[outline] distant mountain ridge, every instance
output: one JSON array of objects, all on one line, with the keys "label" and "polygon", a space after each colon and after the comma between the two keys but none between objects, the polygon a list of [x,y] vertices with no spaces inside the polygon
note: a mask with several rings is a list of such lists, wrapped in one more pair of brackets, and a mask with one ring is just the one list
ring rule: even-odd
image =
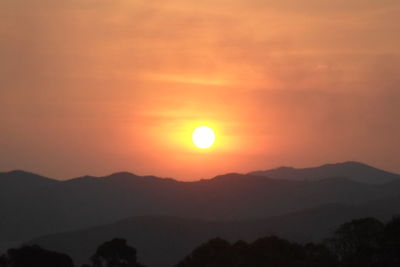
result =
[{"label": "distant mountain ridge", "polygon": [[43,186],[59,183],[59,181],[54,179],[49,178],[39,175],[32,173],[19,170],[14,170],[16,171],[4,172],[0,173],[0,196],[11,195],[24,192],[27,190],[35,190]]},{"label": "distant mountain ridge", "polygon": [[261,171],[256,171],[248,173],[250,175],[261,176],[265,176],[276,179],[299,180],[317,180],[335,177],[345,177],[360,183],[378,184],[382,184],[400,179],[400,175],[393,173],[381,170],[359,162],[351,161],[347,162],[331,164],[327,164],[317,167],[303,168],[281,167],[269,170]]},{"label": "distant mountain ridge", "polygon": [[[393,173],[370,166],[359,162],[351,161],[325,164],[317,167],[300,168],[288,167],[284,166],[267,170],[254,171],[247,173],[247,175],[260,176],[264,176],[275,179],[298,180],[319,180],[329,178],[347,178],[354,181],[362,183],[385,183],[397,180],[400,180],[400,174]],[[87,179],[93,178],[94,179],[133,178],[142,179],[140,178],[153,179],[160,179],[179,182],[181,182],[172,178],[163,178],[151,175],[141,176],[128,172],[118,172],[105,176],[90,176],[90,175],[64,180],[63,181],[38,175],[33,173],[20,170],[16,170],[8,172],[0,172],[0,185],[4,185],[4,180],[11,179],[17,180],[13,185],[17,182],[21,183],[24,178],[23,182],[32,181],[40,186],[41,185],[59,182],[67,182],[76,180]],[[202,180],[211,180],[228,176],[243,175],[239,173],[228,173],[226,174],[218,175],[212,178]],[[193,181],[197,182],[201,181]]]}]

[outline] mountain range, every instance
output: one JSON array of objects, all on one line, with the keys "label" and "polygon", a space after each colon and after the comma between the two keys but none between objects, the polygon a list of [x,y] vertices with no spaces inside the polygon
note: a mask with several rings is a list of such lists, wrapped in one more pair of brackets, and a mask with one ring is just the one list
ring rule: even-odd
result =
[{"label": "mountain range", "polygon": [[82,263],[93,253],[96,245],[114,237],[125,237],[137,248],[145,263],[151,267],[171,266],[201,242],[216,236],[249,240],[268,234],[276,234],[299,241],[319,240],[327,236],[340,224],[353,218],[371,216],[386,219],[400,211],[400,175],[387,172],[357,162],[346,162],[305,169],[283,168],[245,174],[232,173],[194,182],[186,182],[149,176],[139,176],[124,172],[102,177],[85,176],[65,181],[61,181],[21,171],[0,173],[0,244],[3,248],[31,240],[45,247],[69,253],[78,262]]},{"label": "mountain range", "polygon": [[346,177],[356,182],[374,184],[382,184],[399,179],[399,175],[397,174],[385,171],[357,162],[347,162],[331,164],[327,164],[317,167],[297,169],[292,167],[281,167],[269,170],[261,171],[254,171],[247,174],[261,176],[266,176],[271,178],[293,180],[319,180],[334,177]]},{"label": "mountain range", "polygon": [[100,244],[115,237],[122,237],[128,240],[129,244],[137,248],[140,261],[151,267],[160,267],[173,266],[197,246],[212,238],[219,237],[232,241],[243,240],[250,242],[267,235],[275,235],[297,242],[323,241],[324,238],[330,237],[338,226],[355,218],[376,217],[384,221],[390,218],[399,211],[400,197],[385,200],[377,205],[366,204],[358,207],[339,204],[329,204],[285,215],[272,217],[265,219],[238,221],[218,221],[162,216],[148,216],[128,218],[114,223],[73,231],[43,236],[30,241],[31,244],[38,244],[42,247],[66,253],[72,257],[79,264],[87,263],[89,258]]}]

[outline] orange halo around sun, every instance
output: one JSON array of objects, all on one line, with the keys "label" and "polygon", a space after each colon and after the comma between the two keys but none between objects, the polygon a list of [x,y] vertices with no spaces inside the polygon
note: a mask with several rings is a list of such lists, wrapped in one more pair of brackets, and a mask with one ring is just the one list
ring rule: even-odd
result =
[{"label": "orange halo around sun", "polygon": [[195,146],[201,149],[205,149],[209,148],[214,144],[215,140],[215,134],[213,130],[209,127],[205,126],[201,126],[196,128],[193,132],[192,136],[192,140]]}]

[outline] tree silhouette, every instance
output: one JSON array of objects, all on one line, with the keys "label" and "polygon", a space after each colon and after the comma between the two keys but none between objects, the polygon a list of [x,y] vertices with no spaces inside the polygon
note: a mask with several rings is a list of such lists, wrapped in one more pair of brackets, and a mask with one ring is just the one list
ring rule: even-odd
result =
[{"label": "tree silhouette", "polygon": [[9,249],[6,255],[3,255],[0,260],[0,266],[3,267],[56,267],[73,267],[74,265],[72,259],[68,256],[64,254],[43,249],[38,246],[34,245],[35,246],[24,246],[20,248],[16,249]]},{"label": "tree silhouette", "polygon": [[219,238],[211,240],[197,248],[181,262],[176,265],[176,267],[270,267],[330,267],[337,266],[337,261],[333,254],[323,245],[318,245],[310,244],[303,246],[296,243],[292,243],[286,240],[272,236],[259,239],[251,244],[241,241],[239,241],[231,245],[225,240]]},{"label": "tree silhouette", "polygon": [[327,246],[320,244],[309,243],[304,246],[308,266],[316,266],[331,267],[338,266],[338,261],[336,256],[329,250]]},{"label": "tree silhouette", "polygon": [[200,246],[196,249],[181,262],[176,267],[215,267],[219,266],[221,267],[228,266],[229,257],[231,257],[230,250],[230,244],[226,241],[220,238],[215,238]]},{"label": "tree silhouette", "polygon": [[328,243],[338,257],[342,265],[347,267],[357,267],[361,266],[366,267],[370,267],[374,266],[381,267],[379,260],[384,230],[384,224],[378,220],[373,218],[365,218],[363,219],[358,219],[344,224],[338,228],[332,239],[328,240]]},{"label": "tree silhouette", "polygon": [[251,250],[250,257],[247,262],[252,266],[258,267],[261,266],[274,266],[278,267],[283,266],[289,266],[289,264],[293,264],[298,261],[302,258],[304,258],[303,252],[300,245],[295,244],[291,244],[289,241],[281,239],[272,235],[271,237],[260,238],[253,243],[250,248]]},{"label": "tree silhouette", "polygon": [[384,234],[382,251],[382,255],[381,259],[384,266],[391,267],[400,266],[400,216],[394,216],[392,220],[387,223],[384,230]]},{"label": "tree silhouette", "polygon": [[144,267],[137,262],[137,254],[136,249],[127,245],[127,241],[124,239],[119,239],[117,238],[110,241],[106,242],[98,247],[96,252],[91,258],[92,263],[94,267]]},{"label": "tree silhouette", "polygon": [[0,255],[0,267],[6,267],[7,261],[7,260],[5,255]]},{"label": "tree silhouette", "polygon": [[248,265],[247,261],[249,257],[250,249],[250,248],[249,244],[241,240],[239,240],[231,246],[232,264],[231,263],[232,266],[241,267],[247,267]]}]

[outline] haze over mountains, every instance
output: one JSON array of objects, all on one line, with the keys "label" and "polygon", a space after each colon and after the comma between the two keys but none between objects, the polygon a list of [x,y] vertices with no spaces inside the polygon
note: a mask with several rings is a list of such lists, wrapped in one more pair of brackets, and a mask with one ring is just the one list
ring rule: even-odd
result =
[{"label": "haze over mountains", "polygon": [[123,172],[104,177],[82,177],[65,181],[60,181],[21,171],[16,171],[0,174],[0,241],[5,247],[16,242],[24,242],[43,235],[56,234],[34,240],[43,246],[67,252],[81,263],[103,239],[124,236],[143,253],[144,262],[150,266],[161,267],[163,263],[173,263],[198,244],[217,235],[233,239],[241,238],[250,239],[273,233],[289,238],[301,241],[321,239],[340,224],[353,218],[371,216],[386,219],[400,211],[400,176],[356,162],[347,162],[306,169],[283,168],[247,174],[226,174],[207,180],[184,182],[150,176],[143,177]]}]

